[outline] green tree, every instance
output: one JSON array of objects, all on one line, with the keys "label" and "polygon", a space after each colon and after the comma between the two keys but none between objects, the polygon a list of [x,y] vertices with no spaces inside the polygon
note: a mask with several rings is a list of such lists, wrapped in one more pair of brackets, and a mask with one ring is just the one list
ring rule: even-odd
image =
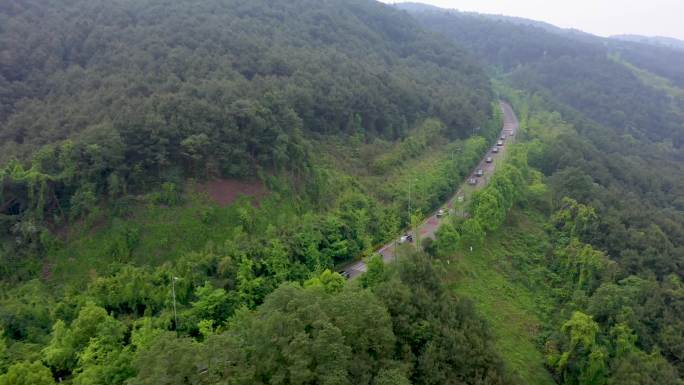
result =
[{"label": "green tree", "polygon": [[177,338],[175,333],[165,332],[156,337],[152,344],[138,352],[134,361],[134,366],[138,375],[125,383],[132,385],[184,384],[200,384],[201,372],[203,359],[199,344],[188,338]]},{"label": "green tree", "polygon": [[372,287],[383,281],[385,278],[385,263],[383,259],[382,255],[375,253],[368,259],[366,264],[367,270],[360,278],[363,286],[366,287]]},{"label": "green tree", "polygon": [[452,257],[457,250],[460,239],[459,233],[451,223],[443,223],[436,233],[436,240],[434,245],[436,252],[439,257]]},{"label": "green tree", "polygon": [[657,353],[647,354],[639,350],[635,350],[615,360],[611,365],[611,376],[607,383],[609,385],[680,385],[683,383],[675,369],[661,356]]},{"label": "green tree", "polygon": [[190,170],[197,172],[198,165],[201,165],[206,156],[210,153],[210,138],[204,133],[191,135],[184,139],[180,143],[181,153],[188,161]]},{"label": "green tree", "polygon": [[482,245],[484,241],[484,231],[477,217],[468,219],[459,226],[458,230],[460,234],[460,240],[462,248],[467,249],[474,248],[478,247]]},{"label": "green tree", "polygon": [[373,385],[411,385],[410,381],[402,371],[397,369],[382,369],[378,374],[373,381]]},{"label": "green tree", "polygon": [[562,200],[560,208],[553,214],[552,221],[557,229],[565,233],[569,237],[575,237],[583,241],[587,242],[591,240],[598,227],[598,217],[595,210],[591,207],[580,203],[567,197]]},{"label": "green tree", "polygon": [[592,385],[600,385],[605,384],[608,376],[608,353],[605,348],[598,344],[597,339],[600,330],[598,324],[589,316],[579,311],[575,311],[569,320],[562,325],[561,331],[567,339],[568,343],[567,350],[558,357],[550,357],[551,362],[567,384]]},{"label": "green tree", "polygon": [[127,328],[123,324],[107,314],[106,310],[89,302],[79,311],[78,316],[68,328],[63,321],[59,320],[54,325],[50,342],[43,352],[45,357],[46,363],[59,372],[65,371],[69,372],[75,369],[79,356],[86,347],[92,342],[95,350],[99,350],[103,345],[112,348],[120,346]]},{"label": "green tree", "polygon": [[595,249],[590,245],[581,243],[577,239],[573,239],[565,248],[556,251],[557,256],[561,261],[563,273],[565,277],[566,282],[572,282],[576,285],[575,289],[589,292],[593,292],[601,283],[604,277],[609,274],[612,263],[603,252]]},{"label": "green tree", "polygon": [[132,364],[133,355],[129,349],[114,345],[106,339],[96,337],[91,339],[87,346],[79,355],[78,364],[78,368],[75,372],[73,381],[74,385],[122,385],[135,374]]},{"label": "green tree", "polygon": [[[350,348],[345,345],[341,331],[326,319],[317,296],[319,291],[304,291],[286,284],[271,294],[259,310],[256,318],[249,317],[237,320],[231,327],[231,333],[217,337],[217,351],[230,359],[234,364],[225,368],[227,377],[232,378],[235,384],[246,384],[261,380],[265,383],[304,383],[308,382],[329,383],[351,383],[346,377],[345,370],[352,358]],[[242,342],[247,349],[236,350],[234,338]]]},{"label": "green tree", "polygon": [[212,320],[215,326],[219,325],[231,315],[233,311],[233,304],[227,292],[221,288],[214,288],[208,280],[203,286],[199,286],[195,290],[196,301],[192,302],[192,306],[190,310],[190,315],[198,320]]},{"label": "green tree", "polygon": [[504,206],[503,197],[495,188],[489,188],[475,194],[473,198],[472,209],[472,213],[485,231],[492,231],[499,227],[507,213],[507,207]]},{"label": "green tree", "polygon": [[0,385],[53,385],[54,383],[50,370],[44,366],[39,362],[20,362],[9,367],[8,372],[0,376]]},{"label": "green tree", "polygon": [[95,190],[95,186],[91,183],[86,183],[73,194],[70,200],[70,214],[73,219],[84,216],[91,212],[95,207],[97,202],[97,198]]},{"label": "green tree", "polygon": [[133,326],[131,334],[131,345],[137,350],[143,350],[147,348],[155,341],[157,337],[163,333],[165,329],[168,329],[170,325],[165,325],[158,318],[144,317],[136,320]]},{"label": "green tree", "polygon": [[9,364],[9,360],[8,347],[6,342],[4,330],[0,327],[0,372],[4,372],[7,367]]},{"label": "green tree", "polygon": [[254,267],[255,263],[247,256],[243,256],[239,264],[237,275],[237,285],[238,295],[241,303],[249,307],[252,307],[261,302],[266,294],[266,283],[264,277],[257,277],[254,272]]},{"label": "green tree", "polygon": [[62,320],[57,320],[52,329],[51,340],[47,347],[42,351],[45,358],[46,363],[57,371],[68,371],[74,368],[76,363],[76,359],[75,338]]},{"label": "green tree", "polygon": [[265,264],[269,271],[269,275],[273,276],[276,283],[280,283],[287,280],[292,271],[287,249],[285,244],[276,236],[275,231],[272,227],[267,232],[270,239],[267,244],[263,249]]},{"label": "green tree", "polygon": [[321,287],[328,293],[334,293],[340,291],[344,287],[346,282],[345,278],[338,273],[332,271],[328,269],[326,269],[317,276],[305,281],[304,287]]}]

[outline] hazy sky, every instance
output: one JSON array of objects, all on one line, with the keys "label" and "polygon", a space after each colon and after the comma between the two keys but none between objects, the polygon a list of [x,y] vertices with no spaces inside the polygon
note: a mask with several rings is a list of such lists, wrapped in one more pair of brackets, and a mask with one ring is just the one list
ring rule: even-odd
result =
[{"label": "hazy sky", "polygon": [[[523,17],[547,22],[565,28],[574,28],[597,35],[604,36],[619,34],[631,34],[669,36],[684,40],[684,0],[520,0],[418,0],[417,2],[427,3],[444,8],[454,8],[458,10]],[[400,0],[380,0],[386,3],[404,2]]]}]

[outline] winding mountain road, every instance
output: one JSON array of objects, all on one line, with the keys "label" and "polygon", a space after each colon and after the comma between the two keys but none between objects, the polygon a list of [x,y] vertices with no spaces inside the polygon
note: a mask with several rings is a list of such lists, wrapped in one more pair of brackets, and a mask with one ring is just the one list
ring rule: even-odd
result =
[{"label": "winding mountain road", "polygon": [[[503,115],[503,125],[500,136],[504,138],[504,145],[499,147],[499,153],[493,153],[491,147],[478,164],[467,178],[466,181],[471,178],[476,178],[477,184],[473,186],[475,190],[483,188],[488,183],[496,168],[496,164],[500,162],[504,157],[510,144],[514,143],[519,126],[518,120],[511,106],[507,103],[501,101],[500,105]],[[428,238],[434,239],[436,232],[445,218],[438,218],[436,212],[427,218],[415,229],[408,232],[407,234],[411,234],[415,240],[417,230],[421,239]],[[400,243],[400,237],[380,247],[376,252],[382,256],[385,263],[392,262],[395,258],[397,248]],[[365,261],[357,261],[343,268],[340,272],[346,272],[351,280],[366,272],[367,268]],[[463,182],[456,193],[443,206],[444,209],[448,209],[451,214],[454,210],[455,203],[467,199],[466,194],[466,184]],[[476,177],[475,173],[478,169],[482,169],[485,173],[480,177]],[[496,160],[490,164],[486,162],[487,157],[491,157]]]}]

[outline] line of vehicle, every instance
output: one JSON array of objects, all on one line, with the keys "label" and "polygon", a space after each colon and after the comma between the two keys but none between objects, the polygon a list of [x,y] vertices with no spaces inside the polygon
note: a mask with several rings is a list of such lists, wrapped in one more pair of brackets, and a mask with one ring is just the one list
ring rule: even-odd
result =
[{"label": "line of vehicle", "polygon": [[[514,142],[518,127],[518,120],[511,106],[500,100],[500,107],[503,113],[504,120],[502,130],[496,143],[485,155],[466,180],[466,184],[484,187],[490,179],[486,176],[494,173],[495,167],[493,159],[495,155],[501,153],[501,158],[506,151],[505,141]],[[428,237],[433,238],[435,233],[441,224],[441,218],[445,216],[445,212],[452,211],[454,200],[463,199],[464,195],[462,183],[456,193],[436,211],[423,221],[417,228],[418,236],[422,238]],[[395,259],[395,249],[401,244],[414,241],[415,230],[410,230],[403,235],[384,245],[375,252],[382,256],[385,263],[389,263]],[[363,260],[352,263],[338,272],[349,279],[354,279],[368,270],[366,264]],[[479,178],[484,179],[481,184]]]}]

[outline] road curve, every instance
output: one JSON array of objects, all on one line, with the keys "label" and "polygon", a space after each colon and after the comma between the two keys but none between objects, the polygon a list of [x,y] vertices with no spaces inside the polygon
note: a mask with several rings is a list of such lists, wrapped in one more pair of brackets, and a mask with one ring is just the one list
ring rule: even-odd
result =
[{"label": "road curve", "polygon": [[[504,146],[499,147],[501,152],[494,154],[491,147],[478,164],[472,171],[466,180],[472,178],[477,178],[477,183],[476,188],[482,188],[488,183],[495,170],[495,164],[486,162],[486,157],[502,157],[506,154],[507,149],[515,140],[519,125],[518,120],[511,106],[507,103],[500,101],[500,105],[503,115],[503,126],[499,137],[505,137],[504,142]],[[442,223],[442,219],[437,217],[436,212],[427,218],[415,229],[408,232],[415,239],[417,229],[421,239],[428,237],[434,239],[436,231]],[[385,263],[392,262],[395,258],[395,250],[399,242],[399,238],[396,238],[375,251],[382,256]],[[365,261],[358,261],[345,267],[340,271],[347,273],[351,280],[366,272],[367,268]],[[464,196],[464,181],[458,191],[442,206],[447,209],[452,209],[454,203],[458,198]],[[475,173],[477,169],[482,169],[484,173],[483,177],[476,177]]]}]

